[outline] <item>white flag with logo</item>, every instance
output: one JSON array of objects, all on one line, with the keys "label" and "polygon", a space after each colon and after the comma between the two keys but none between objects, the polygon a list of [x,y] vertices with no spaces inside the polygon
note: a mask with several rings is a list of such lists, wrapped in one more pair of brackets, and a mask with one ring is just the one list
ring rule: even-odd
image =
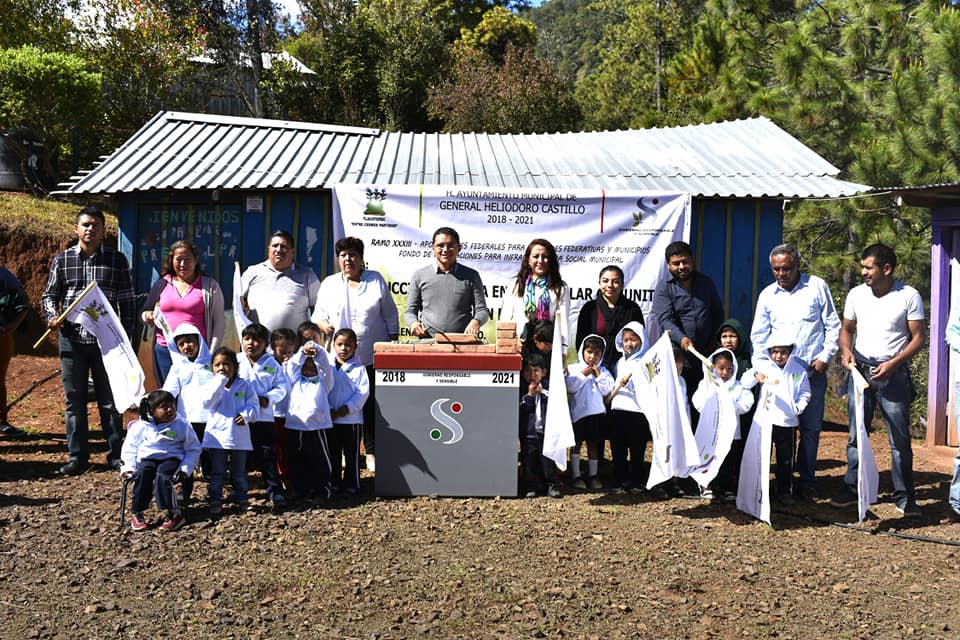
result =
[{"label": "white flag with logo", "polygon": [[870,505],[877,502],[878,494],[879,474],[867,431],[864,413],[864,391],[870,385],[855,367],[850,370],[848,378],[848,394],[853,394],[854,404],[854,415],[858,456],[857,490],[858,494],[858,518],[860,522],[864,520]]},{"label": "white flag with logo", "polygon": [[575,444],[573,428],[565,390],[566,386],[563,371],[563,360],[564,356],[560,331],[561,323],[567,321],[559,311],[555,316],[554,323],[553,348],[551,352],[549,379],[549,388],[554,394],[552,399],[548,403],[545,417],[543,455],[553,461],[562,472],[567,469],[567,449]]},{"label": "white flag with logo", "polygon": [[674,360],[672,345],[668,334],[664,334],[657,341],[640,359],[637,369],[641,374],[639,378],[646,384],[647,393],[637,395],[644,398],[644,412],[649,420],[653,443],[652,462],[647,485],[649,489],[673,477],[686,475],[688,469],[696,464],[699,456],[696,442],[691,429],[686,397],[681,388]]},{"label": "white flag with logo", "polygon": [[233,279],[233,316],[237,332],[238,341],[242,335],[243,330],[252,323],[244,311],[242,300],[242,281],[239,262],[235,262],[235,269]]},{"label": "white flag with logo", "polygon": [[144,393],[144,374],[130,341],[116,313],[98,285],[94,284],[74,305],[72,310],[66,315],[66,320],[80,325],[96,338],[110,385],[116,409],[121,412],[132,406],[137,406]]},{"label": "white flag with logo", "polygon": [[171,362],[175,365],[182,360],[187,359],[181,354],[176,345],[176,341],[173,337],[173,331],[167,320],[161,310],[159,304],[154,308],[154,325],[160,329],[163,334],[165,340],[171,357]]},{"label": "white flag with logo", "polygon": [[736,504],[738,509],[770,524],[770,461],[772,442],[772,425],[767,409],[768,405],[773,402],[774,391],[764,385],[761,389],[760,400],[744,448],[740,472]]},{"label": "white flag with logo", "polygon": [[[707,487],[716,477],[724,460],[729,453],[739,422],[732,394],[728,389],[711,382],[711,393],[706,400],[701,411],[695,438],[699,453],[698,464],[688,469],[688,474],[702,487]],[[713,375],[709,371],[705,375]]]}]

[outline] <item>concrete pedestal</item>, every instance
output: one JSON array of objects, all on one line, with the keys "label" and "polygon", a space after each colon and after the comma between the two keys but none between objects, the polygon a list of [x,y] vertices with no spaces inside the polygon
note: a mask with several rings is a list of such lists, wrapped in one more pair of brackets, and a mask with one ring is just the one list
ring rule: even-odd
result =
[{"label": "concrete pedestal", "polygon": [[377,414],[375,494],[379,496],[515,496],[517,489],[518,414],[521,359],[519,355],[435,353],[376,353],[375,357]]}]

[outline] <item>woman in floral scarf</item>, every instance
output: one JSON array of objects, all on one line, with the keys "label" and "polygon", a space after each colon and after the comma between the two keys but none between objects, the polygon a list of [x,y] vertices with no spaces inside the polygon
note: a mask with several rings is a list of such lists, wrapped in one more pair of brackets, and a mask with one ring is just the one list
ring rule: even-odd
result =
[{"label": "woman in floral scarf", "polygon": [[526,337],[527,328],[537,321],[547,320],[553,322],[559,309],[562,318],[560,330],[563,350],[567,350],[570,298],[569,287],[561,279],[556,250],[548,240],[539,238],[531,241],[527,247],[510,296],[504,299],[499,319],[504,322],[515,322],[522,337]]}]

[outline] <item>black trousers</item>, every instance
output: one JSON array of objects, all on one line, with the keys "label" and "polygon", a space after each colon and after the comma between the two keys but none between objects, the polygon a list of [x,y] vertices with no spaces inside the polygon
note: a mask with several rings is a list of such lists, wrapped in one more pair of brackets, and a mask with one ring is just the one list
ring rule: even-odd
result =
[{"label": "black trousers", "polygon": [[[359,452],[361,424],[334,424],[332,428],[326,430],[332,473],[331,481],[334,488],[340,487],[349,492],[355,493],[359,488]],[[341,457],[346,464],[342,464]]]},{"label": "black trousers", "polygon": [[178,457],[159,460],[149,459],[141,461],[133,487],[132,502],[133,513],[142,513],[150,505],[151,493],[155,496],[158,507],[169,512],[173,510],[173,485],[172,478],[179,468],[181,461]]},{"label": "black trousers", "polygon": [[535,437],[527,436],[521,437],[521,474],[522,484],[524,492],[543,490],[547,484],[552,484],[556,482],[556,467],[552,460],[542,455],[544,440],[542,433]]},{"label": "black trousers", "polygon": [[326,430],[301,431],[287,428],[287,454],[289,458],[294,488],[302,497],[329,498],[332,472]]},{"label": "black trousers", "polygon": [[652,438],[648,421],[643,413],[618,410],[611,410],[610,415],[610,438],[614,467],[614,475],[617,486],[624,487],[630,486],[637,487],[643,487],[646,483],[644,459],[647,444]]}]

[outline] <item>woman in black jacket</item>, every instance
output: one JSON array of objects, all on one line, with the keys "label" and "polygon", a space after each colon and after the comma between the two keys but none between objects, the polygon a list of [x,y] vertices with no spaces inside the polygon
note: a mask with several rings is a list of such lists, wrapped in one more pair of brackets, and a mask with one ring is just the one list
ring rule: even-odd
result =
[{"label": "woman in black jacket", "polygon": [[605,337],[607,347],[603,359],[604,366],[611,371],[615,371],[615,364],[620,354],[613,347],[616,334],[628,323],[634,320],[644,325],[644,317],[639,305],[623,296],[624,272],[618,265],[607,265],[600,271],[598,294],[595,299],[586,302],[580,310],[576,335],[576,349],[580,345],[585,337],[592,333]]}]

